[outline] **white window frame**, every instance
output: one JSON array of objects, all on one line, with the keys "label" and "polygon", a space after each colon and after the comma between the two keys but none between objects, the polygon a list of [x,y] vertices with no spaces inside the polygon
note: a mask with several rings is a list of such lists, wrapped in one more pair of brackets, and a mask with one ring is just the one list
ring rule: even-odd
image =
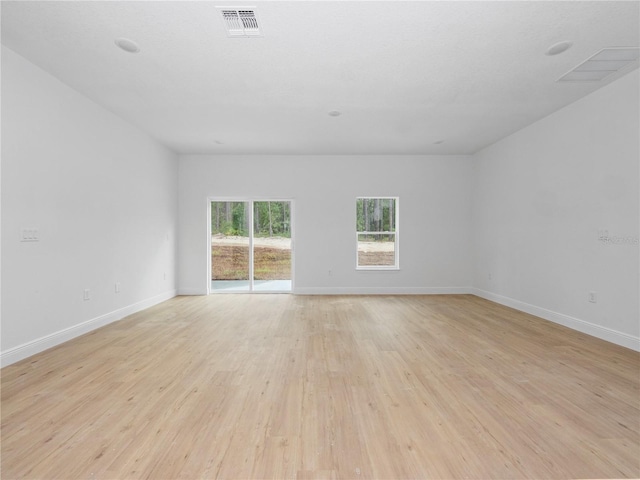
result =
[{"label": "white window frame", "polygon": [[[356,225],[355,240],[356,238],[355,259],[356,270],[365,271],[395,271],[400,270],[399,261],[399,197],[391,196],[358,196],[355,201],[356,209],[355,215]],[[378,232],[358,231],[357,220],[357,204],[359,199],[376,200],[374,199],[387,200],[395,200],[395,210],[394,214],[395,224],[395,232],[387,232],[389,231]],[[366,265],[362,266],[358,264],[358,254],[359,236],[364,234],[381,235],[394,235],[394,265]]]}]

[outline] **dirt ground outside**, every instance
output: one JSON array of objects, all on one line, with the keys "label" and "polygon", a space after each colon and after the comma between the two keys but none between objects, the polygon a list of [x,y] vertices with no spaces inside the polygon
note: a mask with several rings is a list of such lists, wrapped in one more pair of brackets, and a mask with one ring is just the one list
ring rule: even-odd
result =
[{"label": "dirt ground outside", "polygon": [[377,242],[370,242],[360,241],[358,244],[358,266],[393,266],[395,263],[395,243],[391,241]]},{"label": "dirt ground outside", "polygon": [[[287,250],[291,250],[291,239],[283,237],[254,237],[254,247],[262,247]],[[212,238],[212,245],[226,245],[249,246],[249,238],[247,237],[234,236],[214,235]]]},{"label": "dirt ground outside", "polygon": [[[212,280],[244,280],[248,278],[249,268],[249,241],[248,237],[214,236],[212,240]],[[257,237],[254,241],[254,280],[291,280],[291,242],[290,238],[274,237],[265,238]],[[358,266],[393,266],[395,262],[394,242],[359,242],[358,249]]]},{"label": "dirt ground outside", "polygon": [[[247,280],[249,273],[249,239],[245,237],[216,236],[212,238],[212,263],[211,268],[212,280]],[[277,237],[262,238],[256,237],[254,241],[254,280],[291,280],[291,240],[287,238]]]},{"label": "dirt ground outside", "polygon": [[358,266],[391,266],[395,265],[395,256],[393,251],[390,252],[386,251],[358,251]]}]

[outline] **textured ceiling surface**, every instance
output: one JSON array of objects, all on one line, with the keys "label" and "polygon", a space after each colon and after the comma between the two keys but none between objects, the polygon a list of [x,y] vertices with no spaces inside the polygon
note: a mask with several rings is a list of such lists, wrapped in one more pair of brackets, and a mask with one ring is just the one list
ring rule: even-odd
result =
[{"label": "textured ceiling surface", "polygon": [[[639,46],[639,1],[515,1],[511,2],[459,1],[255,1],[247,2],[185,1],[2,1],[2,43],[89,98],[143,130],[178,153],[329,154],[470,154],[528,125],[629,72],[636,64],[598,83],[562,83],[555,80],[604,47]],[[220,6],[254,6],[264,35],[256,38],[228,38],[220,15]],[[117,48],[114,39],[126,36],[141,47],[135,55]],[[552,44],[570,40],[574,47],[557,56],[544,55]],[[328,116],[329,111],[340,111],[340,116]]]}]

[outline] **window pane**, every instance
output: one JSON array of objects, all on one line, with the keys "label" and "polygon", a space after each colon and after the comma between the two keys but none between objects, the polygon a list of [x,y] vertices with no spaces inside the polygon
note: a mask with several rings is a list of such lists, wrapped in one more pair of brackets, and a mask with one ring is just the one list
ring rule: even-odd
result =
[{"label": "window pane", "polygon": [[357,219],[357,232],[396,232],[396,200],[393,198],[358,198],[356,203]]},{"label": "window pane", "polygon": [[395,266],[395,233],[388,234],[370,233],[368,234],[358,234],[357,256],[358,260],[358,266]]},{"label": "window pane", "polygon": [[398,231],[397,227],[398,199],[393,197],[358,197],[356,201],[357,262],[357,267],[364,267],[373,268],[377,267],[388,268],[398,268],[398,244],[397,239]]},{"label": "window pane", "polygon": [[247,290],[249,286],[249,235],[248,214],[249,202],[211,202],[212,259],[211,272],[213,289],[234,289]]},{"label": "window pane", "polygon": [[[289,201],[255,201],[254,206],[254,281],[268,281],[291,280],[291,237],[290,224],[291,206]],[[289,281],[287,289],[291,289]],[[263,284],[256,283],[256,287]]]}]

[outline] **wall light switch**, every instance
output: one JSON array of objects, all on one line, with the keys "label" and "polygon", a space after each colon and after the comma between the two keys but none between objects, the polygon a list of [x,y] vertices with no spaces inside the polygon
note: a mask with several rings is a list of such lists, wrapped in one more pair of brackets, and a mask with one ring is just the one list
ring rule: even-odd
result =
[{"label": "wall light switch", "polygon": [[589,302],[593,303],[597,303],[597,293],[593,291],[590,291],[588,297]]},{"label": "wall light switch", "polygon": [[35,242],[39,241],[39,230],[36,228],[24,228],[22,229],[21,230],[21,242]]}]

